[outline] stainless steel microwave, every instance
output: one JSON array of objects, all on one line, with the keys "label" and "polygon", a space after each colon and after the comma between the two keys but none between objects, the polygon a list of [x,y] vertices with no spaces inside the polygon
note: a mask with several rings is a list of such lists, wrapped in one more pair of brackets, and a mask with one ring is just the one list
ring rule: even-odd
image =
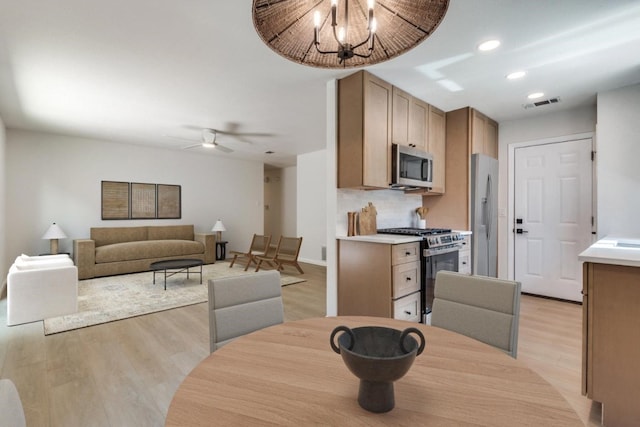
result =
[{"label": "stainless steel microwave", "polygon": [[396,144],[392,144],[391,179],[391,187],[401,189],[416,187],[422,187],[431,188],[433,176],[433,158],[430,153],[414,148]]}]

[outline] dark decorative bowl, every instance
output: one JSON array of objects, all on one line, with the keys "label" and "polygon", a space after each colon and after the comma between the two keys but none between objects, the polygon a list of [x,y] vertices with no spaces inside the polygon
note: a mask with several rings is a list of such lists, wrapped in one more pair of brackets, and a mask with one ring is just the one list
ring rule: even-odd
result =
[{"label": "dark decorative bowl", "polygon": [[[341,354],[344,363],[353,374],[360,379],[358,402],[361,407],[371,412],[380,413],[387,412],[393,409],[395,405],[393,382],[404,376],[411,367],[416,356],[422,353],[426,344],[422,332],[416,328],[411,327],[401,331],[391,328],[370,326],[351,329],[345,326],[337,326],[331,334],[330,343],[332,348],[336,353]],[[415,333],[420,339],[420,343],[413,337],[408,334]],[[334,340],[337,333],[343,331],[337,338],[337,346]]]}]

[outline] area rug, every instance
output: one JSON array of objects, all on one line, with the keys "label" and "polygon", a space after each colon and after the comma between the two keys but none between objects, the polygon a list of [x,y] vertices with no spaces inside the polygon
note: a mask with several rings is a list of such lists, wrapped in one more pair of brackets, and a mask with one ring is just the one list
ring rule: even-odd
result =
[{"label": "area rug", "polygon": [[[165,292],[162,272],[156,273],[156,284],[153,286],[153,272],[148,272],[83,280],[78,282],[78,313],[51,318],[44,319],[44,334],[48,335],[156,312],[208,301],[208,291],[207,284],[209,279],[252,274],[251,269],[245,273],[242,266],[229,267],[229,262],[218,262],[203,266],[203,284],[199,283],[200,275],[192,273],[198,268],[192,268],[188,280],[185,273],[177,274],[167,279],[167,288]],[[283,286],[304,282],[304,278],[281,274],[281,281]]]}]

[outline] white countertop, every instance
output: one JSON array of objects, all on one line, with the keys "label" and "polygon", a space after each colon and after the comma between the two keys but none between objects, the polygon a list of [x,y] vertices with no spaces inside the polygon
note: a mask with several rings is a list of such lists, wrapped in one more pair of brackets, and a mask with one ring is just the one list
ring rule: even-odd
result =
[{"label": "white countertop", "polygon": [[418,242],[423,239],[419,236],[407,236],[391,234],[375,234],[371,235],[345,236],[336,236],[337,239],[342,240],[346,240],[366,242],[376,243],[391,244],[401,244],[405,243]]},{"label": "white countertop", "polygon": [[608,236],[597,241],[579,255],[579,260],[585,262],[620,265],[636,267],[640,267],[640,238],[633,237]]}]

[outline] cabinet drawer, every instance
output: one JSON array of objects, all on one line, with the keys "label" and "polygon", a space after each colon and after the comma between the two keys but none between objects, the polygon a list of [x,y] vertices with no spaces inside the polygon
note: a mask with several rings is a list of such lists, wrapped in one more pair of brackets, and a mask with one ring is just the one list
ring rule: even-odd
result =
[{"label": "cabinet drawer", "polygon": [[419,323],[420,319],[420,292],[416,292],[403,298],[398,299],[393,302],[394,310],[394,319],[402,320]]},{"label": "cabinet drawer", "polygon": [[471,235],[464,235],[464,240],[459,241],[456,243],[460,243],[462,246],[462,248],[460,250],[460,252],[469,251],[471,250]]},{"label": "cabinet drawer", "polygon": [[420,257],[419,241],[414,243],[410,243],[394,245],[392,247],[392,265],[395,265],[410,262],[419,261]]},{"label": "cabinet drawer", "polygon": [[459,254],[459,262],[458,271],[461,273],[467,274],[471,274],[471,272],[470,251],[460,251]]},{"label": "cabinet drawer", "polygon": [[393,299],[398,298],[420,290],[420,262],[412,262],[393,266]]}]

